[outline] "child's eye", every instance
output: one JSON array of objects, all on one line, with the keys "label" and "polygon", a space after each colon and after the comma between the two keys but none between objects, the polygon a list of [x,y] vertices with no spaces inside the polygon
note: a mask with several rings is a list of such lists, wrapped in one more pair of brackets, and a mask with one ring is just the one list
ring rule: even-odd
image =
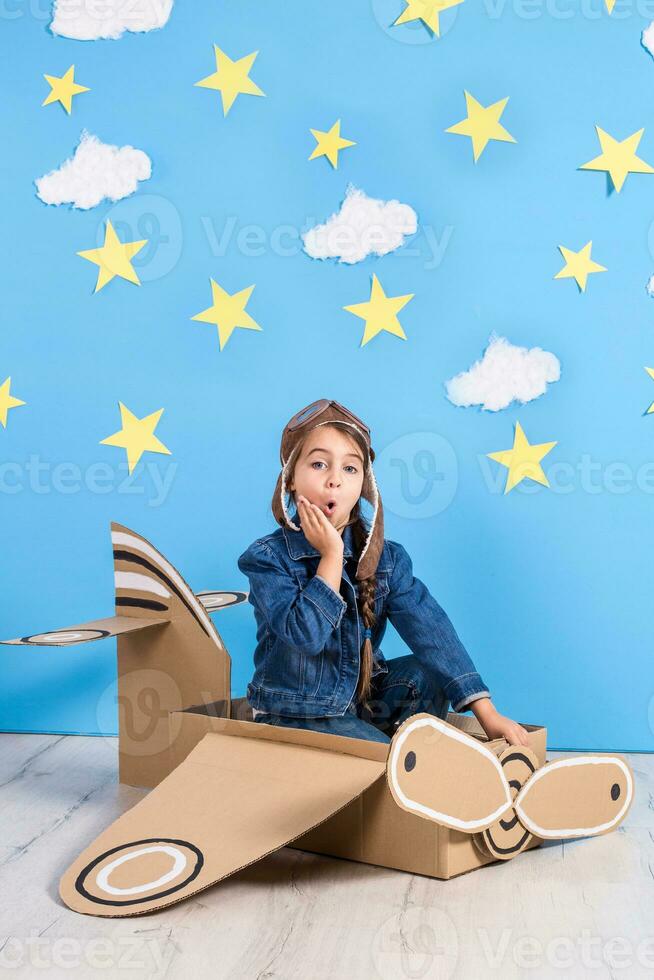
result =
[{"label": "child's eye", "polygon": [[[356,473],[358,472],[357,468],[353,465],[352,464],[348,464],[347,463],[346,468]],[[313,467],[317,465],[323,465],[322,461],[314,460],[316,461],[312,461],[311,466]]]}]

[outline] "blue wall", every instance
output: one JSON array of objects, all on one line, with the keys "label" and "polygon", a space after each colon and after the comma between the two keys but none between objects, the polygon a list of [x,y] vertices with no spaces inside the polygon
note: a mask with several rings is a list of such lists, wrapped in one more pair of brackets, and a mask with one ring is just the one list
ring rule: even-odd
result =
[{"label": "blue wall", "polygon": [[[642,367],[654,364],[654,305],[643,287],[652,271],[654,176],[630,175],[621,193],[608,195],[605,176],[576,169],[599,152],[594,124],[622,139],[645,125],[640,155],[654,164],[654,62],[638,42],[654,11],[619,4],[610,18],[601,4],[465,3],[442,17],[443,37],[433,41],[422,26],[389,29],[402,2],[185,4],[179,1],[164,30],[89,44],[53,37],[33,4],[4,8],[2,31],[2,206],[4,238],[0,383],[11,374],[13,394],[28,403],[10,412],[6,430],[1,429],[2,637],[62,626],[112,613],[113,593],[109,522],[116,519],[146,536],[174,562],[194,589],[247,587],[235,560],[253,539],[275,528],[269,505],[278,470],[279,436],[288,416],[318,396],[335,397],[363,416],[372,427],[388,537],[406,545],[418,573],[448,612],[503,712],[524,722],[547,724],[551,748],[654,749],[651,596],[654,420],[643,416],[654,390]],[[115,732],[115,643],[109,641],[62,650],[2,648],[2,728],[28,731]],[[353,266],[311,261],[280,229],[304,229],[336,211],[350,180],[374,197],[409,202],[417,211],[421,230],[403,249]],[[493,329],[520,345],[545,347],[561,358],[562,378],[539,400],[497,413],[455,408],[444,396],[443,382],[478,359]],[[123,202],[82,212],[39,202],[32,181],[70,157],[84,127],[107,143],[139,146],[153,159],[153,177]],[[133,262],[144,283],[140,288],[117,279],[94,296],[96,269],[75,253],[95,246],[106,217],[153,243]],[[240,97],[224,119],[217,95],[192,85],[213,70],[212,43],[236,57],[260,50],[252,75],[267,97]],[[127,487],[125,452],[98,443],[119,428],[118,399],[140,416],[165,407],[157,432],[172,456],[145,454]],[[552,488],[525,483],[503,496],[505,470],[484,455],[511,446],[516,418],[532,442],[559,441],[544,463]],[[518,143],[491,143],[475,167],[469,140],[443,131],[464,117],[464,87],[485,104],[510,96],[502,121]],[[189,319],[210,304],[210,275],[232,292],[257,283],[248,309],[264,330],[237,330],[221,353],[215,329]],[[416,293],[400,315],[408,341],[383,333],[361,348],[362,323],[341,307],[367,299],[373,271],[389,294]],[[233,658],[233,694],[243,695],[250,673],[255,620],[247,604],[216,618]],[[586,293],[553,277],[562,264],[556,245],[579,248],[592,237],[594,258],[610,271],[590,278]],[[338,117],[357,146],[342,153],[337,171],[323,159],[309,163],[311,128],[326,129]],[[57,105],[40,108],[48,90],[42,73],[61,75],[74,61],[77,80],[93,90],[75,99],[71,117]],[[385,656],[406,652],[389,627]],[[97,464],[107,465],[104,493],[91,483]],[[246,238],[253,225],[261,243]]]}]

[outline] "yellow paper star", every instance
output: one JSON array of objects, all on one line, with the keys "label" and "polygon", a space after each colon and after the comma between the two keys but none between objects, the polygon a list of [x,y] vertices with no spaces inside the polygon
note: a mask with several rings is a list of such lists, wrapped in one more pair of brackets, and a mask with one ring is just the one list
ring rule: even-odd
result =
[{"label": "yellow paper star", "polygon": [[591,259],[592,241],[589,241],[579,252],[575,252],[561,245],[558,246],[566,264],[554,277],[555,279],[564,278],[575,278],[580,291],[585,291],[588,274],[607,271],[606,268]]},{"label": "yellow paper star", "polygon": [[255,286],[253,285],[233,294],[229,294],[214,280],[210,278],[213,302],[209,308],[191,317],[191,319],[216,325],[218,329],[220,351],[224,348],[235,328],[262,330],[261,326],[246,312],[245,308]]},{"label": "yellow paper star", "polygon": [[[645,367],[645,369],[651,378],[654,379],[654,369],[649,367]],[[654,413],[654,401],[648,408],[645,414],[649,414]]]},{"label": "yellow paper star", "polygon": [[530,445],[518,421],[516,424],[513,447],[508,450],[485,454],[509,469],[504,492],[506,494],[524,479],[528,478],[549,487],[549,483],[540,464],[540,460],[556,445],[556,441],[540,444]]},{"label": "yellow paper star", "polygon": [[438,37],[440,36],[439,14],[445,10],[460,4],[464,0],[405,0],[407,5],[405,9],[393,23],[394,26],[413,21],[420,20]]},{"label": "yellow paper star", "polygon": [[326,156],[334,169],[338,167],[338,154],[340,150],[357,144],[355,142],[341,137],[340,132],[341,119],[338,119],[329,130],[325,132],[313,129],[310,130],[317,142],[316,146],[308,159],[312,160],[321,156]]},{"label": "yellow paper star", "polygon": [[406,340],[406,335],[396,315],[413,297],[415,293],[392,297],[386,296],[377,276],[373,273],[371,292],[369,301],[343,307],[343,309],[365,320],[365,328],[360,347],[362,347],[377,334],[384,330]]},{"label": "yellow paper star", "polygon": [[611,14],[613,10],[615,4],[615,0],[605,0],[606,7],[609,14]]},{"label": "yellow paper star", "polygon": [[635,154],[644,131],[644,127],[620,142],[596,125],[596,130],[602,150],[601,154],[583,165],[579,169],[606,171],[617,193],[621,190],[628,173],[654,173],[654,169]]},{"label": "yellow paper star", "polygon": [[99,443],[127,449],[128,472],[131,473],[139,461],[143,453],[147,451],[171,455],[170,450],[153,434],[164,410],[163,408],[141,419],[137,418],[123,403],[119,401],[122,428],[112,435],[100,441]]},{"label": "yellow paper star", "polygon": [[8,413],[10,409],[26,404],[25,402],[11,395],[10,390],[11,378],[8,376],[0,387],[0,423],[6,428]]},{"label": "yellow paper star", "polygon": [[490,140],[509,142],[516,142],[513,136],[498,122],[508,101],[508,97],[486,107],[482,106],[469,92],[465,91],[467,117],[458,123],[446,129],[445,132],[468,136],[472,139],[474,161],[476,162]]},{"label": "yellow paper star", "polygon": [[44,77],[51,87],[51,91],[43,102],[43,106],[59,101],[68,113],[71,114],[72,100],[74,96],[80,93],[90,91],[87,87],[75,83],[74,78],[74,72],[75,68],[72,64],[64,75],[60,77],[44,74]]},{"label": "yellow paper star", "polygon": [[264,92],[248,76],[258,54],[258,50],[238,60],[233,60],[214,43],[214,49],[217,71],[193,84],[221,92],[223,113],[225,117],[239,94],[245,94],[257,96],[265,96]]},{"label": "yellow paper star", "polygon": [[121,243],[109,219],[107,221],[105,231],[105,239],[102,247],[78,252],[76,254],[99,266],[98,275],[94,292],[98,291],[116,276],[118,276],[138,285],[142,284],[133,268],[130,260],[141,250],[148,240]]}]

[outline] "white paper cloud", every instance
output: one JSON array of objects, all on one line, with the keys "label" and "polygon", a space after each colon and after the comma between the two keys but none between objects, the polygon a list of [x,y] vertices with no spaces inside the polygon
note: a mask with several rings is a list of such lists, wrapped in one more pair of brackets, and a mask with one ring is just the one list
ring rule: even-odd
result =
[{"label": "white paper cloud", "polygon": [[641,32],[641,44],[654,58],[654,20]]},{"label": "white paper cloud", "polygon": [[54,0],[53,9],[53,18],[50,24],[51,33],[78,40],[119,39],[125,31],[142,32],[162,28],[169,19],[174,0],[100,0]]},{"label": "white paper cloud", "polygon": [[457,375],[445,383],[448,398],[454,405],[466,407],[476,404],[489,411],[499,411],[510,405],[512,401],[528,402],[546,393],[547,383],[558,381],[560,377],[560,363],[555,355],[538,347],[529,349],[511,344],[508,340],[493,333],[482,358],[473,364],[470,369]]},{"label": "white paper cloud", "polygon": [[86,209],[94,207],[106,198],[115,202],[136,191],[139,182],[151,177],[151,162],[146,153],[129,145],[120,147],[104,143],[84,130],[74,155],[63,163],[61,167],[35,180],[38,196],[44,203],[57,205],[71,203],[75,208]]},{"label": "white paper cloud", "polygon": [[340,210],[332,215],[324,224],[317,225],[302,235],[304,250],[310,257],[319,259],[336,258],[345,263],[351,264],[361,261],[371,254],[384,255],[403,245],[405,236],[414,234],[417,229],[417,216],[413,208],[396,200],[386,201],[369,197],[362,191],[349,184],[346,189],[346,195]]}]

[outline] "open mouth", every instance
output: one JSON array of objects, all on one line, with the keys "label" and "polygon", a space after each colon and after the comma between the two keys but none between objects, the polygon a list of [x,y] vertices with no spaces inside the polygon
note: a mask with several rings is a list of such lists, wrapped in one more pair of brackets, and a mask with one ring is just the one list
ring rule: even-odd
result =
[{"label": "open mouth", "polygon": [[336,502],[332,500],[323,505],[323,509],[327,516],[331,516],[334,512],[336,507]]}]

